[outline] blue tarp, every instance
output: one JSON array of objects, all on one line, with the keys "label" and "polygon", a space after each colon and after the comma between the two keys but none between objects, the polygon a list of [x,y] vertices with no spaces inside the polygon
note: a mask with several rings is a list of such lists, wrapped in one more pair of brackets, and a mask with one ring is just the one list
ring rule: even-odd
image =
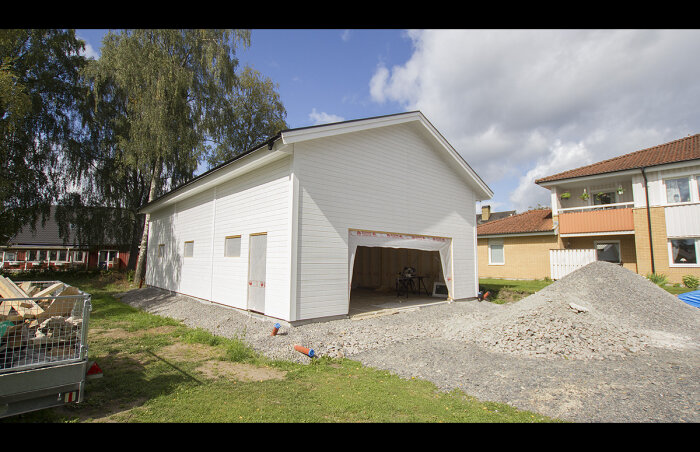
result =
[{"label": "blue tarp", "polygon": [[681,294],[678,295],[678,298],[686,303],[696,307],[700,308],[700,290],[696,290],[698,291],[694,291]]}]

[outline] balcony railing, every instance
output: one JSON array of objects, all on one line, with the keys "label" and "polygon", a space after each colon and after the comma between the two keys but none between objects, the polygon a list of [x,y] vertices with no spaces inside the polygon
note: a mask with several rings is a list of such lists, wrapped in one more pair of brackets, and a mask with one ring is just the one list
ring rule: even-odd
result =
[{"label": "balcony railing", "polygon": [[559,234],[581,234],[627,232],[634,231],[634,224],[632,203],[618,203],[612,204],[589,206],[564,209],[560,209],[559,220]]},{"label": "balcony railing", "polygon": [[556,209],[560,212],[566,212],[593,211],[602,210],[619,209],[630,208],[634,206],[634,202],[624,202],[620,203],[616,203],[595,205],[585,206],[572,207],[568,208],[562,208]]}]

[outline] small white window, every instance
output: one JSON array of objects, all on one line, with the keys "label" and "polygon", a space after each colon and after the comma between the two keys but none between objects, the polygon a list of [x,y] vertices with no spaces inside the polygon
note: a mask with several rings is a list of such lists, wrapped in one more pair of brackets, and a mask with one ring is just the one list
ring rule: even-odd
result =
[{"label": "small white window", "polygon": [[225,257],[240,257],[241,237],[240,235],[236,236],[231,236],[225,237],[225,242],[224,253]]},{"label": "small white window", "polygon": [[85,256],[85,252],[81,251],[74,251],[73,254],[73,262],[84,262]]},{"label": "small white window", "polygon": [[184,244],[184,257],[193,257],[193,253],[194,241],[186,241]]},{"label": "small white window", "polygon": [[504,265],[505,261],[503,240],[497,240],[489,239],[488,245],[489,247],[489,265]]},{"label": "small white window", "polygon": [[159,244],[158,247],[158,252],[157,256],[159,257],[163,257],[164,255],[165,245],[163,244]]},{"label": "small white window", "polygon": [[690,238],[681,238],[677,239],[669,239],[669,264],[674,267],[687,266],[695,267],[699,266],[698,261],[699,255],[700,239]]},{"label": "small white window", "polygon": [[681,177],[683,178],[668,179],[664,180],[666,191],[667,203],[674,203],[689,202],[691,201],[690,188],[690,177]]},{"label": "small white window", "polygon": [[4,255],[4,261],[8,261],[8,262],[17,260],[17,253],[13,251],[6,251]]},{"label": "small white window", "polygon": [[595,242],[596,253],[597,255],[597,260],[609,262],[614,263],[620,263],[621,261],[620,246],[620,242]]},{"label": "small white window", "polygon": [[67,262],[68,260],[68,251],[66,250],[59,250],[57,260],[61,262]]}]

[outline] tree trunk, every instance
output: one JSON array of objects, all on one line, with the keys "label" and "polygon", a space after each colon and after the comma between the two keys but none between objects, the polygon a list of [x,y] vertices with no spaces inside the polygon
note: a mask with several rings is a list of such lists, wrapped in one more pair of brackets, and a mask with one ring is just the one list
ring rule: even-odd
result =
[{"label": "tree trunk", "polygon": [[[144,220],[144,224],[135,271],[134,280],[135,284],[139,287],[141,287],[144,279],[146,266],[145,260],[148,242],[148,238],[150,214],[146,213]],[[151,202],[155,197],[156,187],[157,181],[160,175],[160,159],[157,159],[153,169],[149,192],[148,202]]]}]

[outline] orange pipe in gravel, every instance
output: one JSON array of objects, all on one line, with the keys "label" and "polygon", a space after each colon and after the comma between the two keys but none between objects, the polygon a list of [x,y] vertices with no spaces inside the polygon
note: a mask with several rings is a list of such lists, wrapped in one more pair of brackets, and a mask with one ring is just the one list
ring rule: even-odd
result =
[{"label": "orange pipe in gravel", "polygon": [[279,323],[275,323],[272,331],[271,336],[275,336],[276,335],[278,331],[281,326]]},{"label": "orange pipe in gravel", "polygon": [[294,349],[299,352],[304,354],[310,357],[314,357],[315,353],[313,349],[308,348],[300,346],[301,345],[294,345]]}]

